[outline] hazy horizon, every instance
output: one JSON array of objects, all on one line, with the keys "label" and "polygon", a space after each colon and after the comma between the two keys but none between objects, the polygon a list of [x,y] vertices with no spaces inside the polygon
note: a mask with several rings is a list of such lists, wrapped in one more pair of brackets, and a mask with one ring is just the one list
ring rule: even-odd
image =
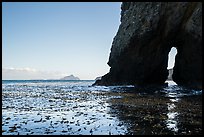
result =
[{"label": "hazy horizon", "polygon": [[[42,2],[2,2],[2,79],[7,80],[7,79],[12,80],[49,79],[56,79],[73,74],[74,76],[78,77],[82,80],[93,80],[97,77],[108,73],[110,68],[107,64],[113,39],[118,30],[120,23],[121,2]],[[169,67],[173,66],[173,61],[171,61]]]}]

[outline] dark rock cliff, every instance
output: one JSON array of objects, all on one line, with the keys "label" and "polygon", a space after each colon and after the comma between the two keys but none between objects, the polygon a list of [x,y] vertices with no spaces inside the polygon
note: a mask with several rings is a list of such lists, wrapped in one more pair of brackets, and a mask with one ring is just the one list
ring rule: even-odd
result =
[{"label": "dark rock cliff", "polygon": [[113,41],[109,58],[108,65],[111,67],[110,72],[103,76],[101,80],[97,80],[94,85],[115,85],[132,84],[136,85],[157,84],[162,85],[167,78],[168,74],[167,66],[168,64],[168,54],[172,47],[176,47],[178,52],[175,60],[175,64],[173,76],[173,79],[177,84],[185,86],[197,87],[202,88],[202,2],[123,2],[121,6],[121,23],[118,31]]}]

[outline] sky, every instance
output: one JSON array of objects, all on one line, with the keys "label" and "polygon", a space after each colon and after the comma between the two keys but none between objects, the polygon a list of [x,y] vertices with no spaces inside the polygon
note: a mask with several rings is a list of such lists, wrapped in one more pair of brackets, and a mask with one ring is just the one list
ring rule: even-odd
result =
[{"label": "sky", "polygon": [[3,2],[2,5],[2,79],[58,79],[72,74],[83,80],[93,80],[97,77],[108,73],[110,68],[107,64],[113,39],[116,34],[120,24],[120,10],[121,2]]},{"label": "sky", "polygon": [[76,2],[56,2],[52,3],[44,2],[2,2],[2,34],[3,32],[2,41],[2,69],[3,79],[33,79],[37,78],[41,79],[60,78],[72,74],[82,79],[94,79],[98,76],[106,74],[109,70],[109,66],[107,65],[112,41],[118,29],[120,22],[120,10],[121,2]]},{"label": "sky", "polygon": [[177,53],[177,49],[174,47],[172,47],[169,53],[168,58],[168,65],[167,69],[170,69],[174,67],[175,59],[175,57]]}]

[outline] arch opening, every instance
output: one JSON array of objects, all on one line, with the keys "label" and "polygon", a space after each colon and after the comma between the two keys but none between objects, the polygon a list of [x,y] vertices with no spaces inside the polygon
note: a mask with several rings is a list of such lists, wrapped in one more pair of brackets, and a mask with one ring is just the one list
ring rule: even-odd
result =
[{"label": "arch opening", "polygon": [[173,81],[172,77],[173,73],[173,69],[175,64],[175,58],[177,54],[177,50],[176,47],[172,47],[168,55],[168,64],[167,69],[169,73],[168,76],[167,80],[169,80]]}]

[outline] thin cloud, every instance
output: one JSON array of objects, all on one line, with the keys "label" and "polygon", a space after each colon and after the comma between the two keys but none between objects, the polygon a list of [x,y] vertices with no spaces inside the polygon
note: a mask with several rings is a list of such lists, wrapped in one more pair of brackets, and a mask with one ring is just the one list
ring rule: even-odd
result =
[{"label": "thin cloud", "polygon": [[66,73],[59,72],[57,71],[53,72],[47,71],[35,70],[37,69],[27,67],[25,68],[16,68],[10,67],[12,68],[2,68],[2,79],[5,80],[11,80],[13,79],[18,80],[22,80],[39,79],[58,79],[63,77],[66,76]]}]

